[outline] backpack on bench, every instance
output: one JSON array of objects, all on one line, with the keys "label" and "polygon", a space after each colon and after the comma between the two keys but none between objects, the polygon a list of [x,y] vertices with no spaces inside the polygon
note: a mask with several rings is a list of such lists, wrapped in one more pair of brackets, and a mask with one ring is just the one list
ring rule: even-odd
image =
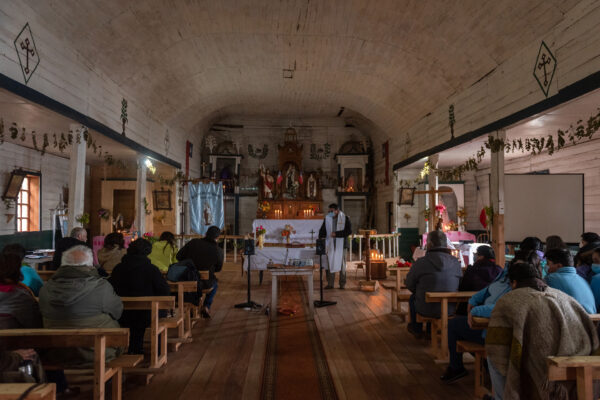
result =
[{"label": "backpack on bench", "polygon": [[184,293],[184,301],[198,306],[201,297],[200,282],[200,276],[192,260],[191,259],[187,259],[170,265],[167,274],[167,280],[172,282],[187,281],[196,281],[198,284],[198,291],[195,293]]}]

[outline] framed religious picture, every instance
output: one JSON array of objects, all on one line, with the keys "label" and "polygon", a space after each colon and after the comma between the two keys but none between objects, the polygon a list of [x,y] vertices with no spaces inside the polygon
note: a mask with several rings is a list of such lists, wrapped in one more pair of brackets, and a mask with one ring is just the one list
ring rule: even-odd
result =
[{"label": "framed religious picture", "polygon": [[400,188],[399,199],[399,205],[409,205],[413,206],[414,202],[415,188]]},{"label": "framed religious picture", "polygon": [[160,191],[157,190],[153,191],[154,203],[154,210],[172,210],[171,201],[171,190],[162,190]]}]

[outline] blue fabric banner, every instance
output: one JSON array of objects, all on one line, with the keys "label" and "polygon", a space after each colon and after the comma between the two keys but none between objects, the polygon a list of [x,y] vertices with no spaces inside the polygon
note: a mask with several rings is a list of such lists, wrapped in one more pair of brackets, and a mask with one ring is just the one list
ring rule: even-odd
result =
[{"label": "blue fabric banner", "polygon": [[222,230],[224,227],[224,214],[223,189],[221,183],[208,183],[189,184],[189,197],[191,229],[196,233],[204,235],[209,227],[214,225]]}]

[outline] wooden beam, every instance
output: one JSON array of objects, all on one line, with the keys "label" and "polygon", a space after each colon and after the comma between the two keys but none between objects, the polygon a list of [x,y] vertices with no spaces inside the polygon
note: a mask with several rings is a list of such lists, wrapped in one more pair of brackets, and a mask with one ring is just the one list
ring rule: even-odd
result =
[{"label": "wooden beam", "polygon": [[[505,260],[504,218],[504,151],[491,152],[490,198],[490,201],[494,212],[492,226],[492,246],[494,250],[497,264],[504,268]],[[506,131],[502,130],[496,132],[492,135],[496,139],[506,140]]]}]

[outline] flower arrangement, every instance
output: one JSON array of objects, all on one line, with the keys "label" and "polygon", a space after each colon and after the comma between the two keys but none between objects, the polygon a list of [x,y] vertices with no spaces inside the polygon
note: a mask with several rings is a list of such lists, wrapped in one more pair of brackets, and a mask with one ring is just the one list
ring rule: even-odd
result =
[{"label": "flower arrangement", "polygon": [[442,204],[439,204],[435,206],[435,210],[437,215],[441,216],[446,210],[446,206]]},{"label": "flower arrangement", "polygon": [[261,224],[259,228],[258,226],[256,229],[256,235],[258,236],[266,234],[266,230]]},{"label": "flower arrangement", "polygon": [[78,222],[84,226],[90,223],[90,217],[89,213],[84,213],[79,215],[75,218],[77,222]]},{"label": "flower arrangement", "polygon": [[407,261],[401,260],[397,260],[396,263],[397,267],[406,268],[410,268],[412,265],[413,264]]},{"label": "flower arrangement", "polygon": [[424,217],[425,221],[428,221],[431,216],[431,212],[429,208],[427,207],[422,213],[422,214]]},{"label": "flower arrangement", "polygon": [[259,210],[265,213],[269,212],[271,210],[271,206],[270,202],[266,201],[263,201],[259,203]]},{"label": "flower arrangement", "polygon": [[452,220],[448,222],[447,227],[449,231],[457,231],[458,229],[458,225],[454,220],[453,222]]},{"label": "flower arrangement", "polygon": [[149,241],[153,244],[158,241],[158,238],[154,236],[153,232],[147,232],[142,235],[142,237],[145,239]]},{"label": "flower arrangement", "polygon": [[467,224],[466,217],[467,219],[467,212],[465,208],[462,208],[457,211],[458,225],[464,227],[462,228],[466,228]]},{"label": "flower arrangement", "polygon": [[295,234],[296,232],[291,225],[287,224],[286,224],[283,229],[281,233],[281,236],[286,239],[287,243],[291,242],[290,241],[290,236],[293,232]]},{"label": "flower arrangement", "polygon": [[98,217],[104,220],[108,220],[110,216],[110,212],[108,209],[100,208],[98,211]]}]

